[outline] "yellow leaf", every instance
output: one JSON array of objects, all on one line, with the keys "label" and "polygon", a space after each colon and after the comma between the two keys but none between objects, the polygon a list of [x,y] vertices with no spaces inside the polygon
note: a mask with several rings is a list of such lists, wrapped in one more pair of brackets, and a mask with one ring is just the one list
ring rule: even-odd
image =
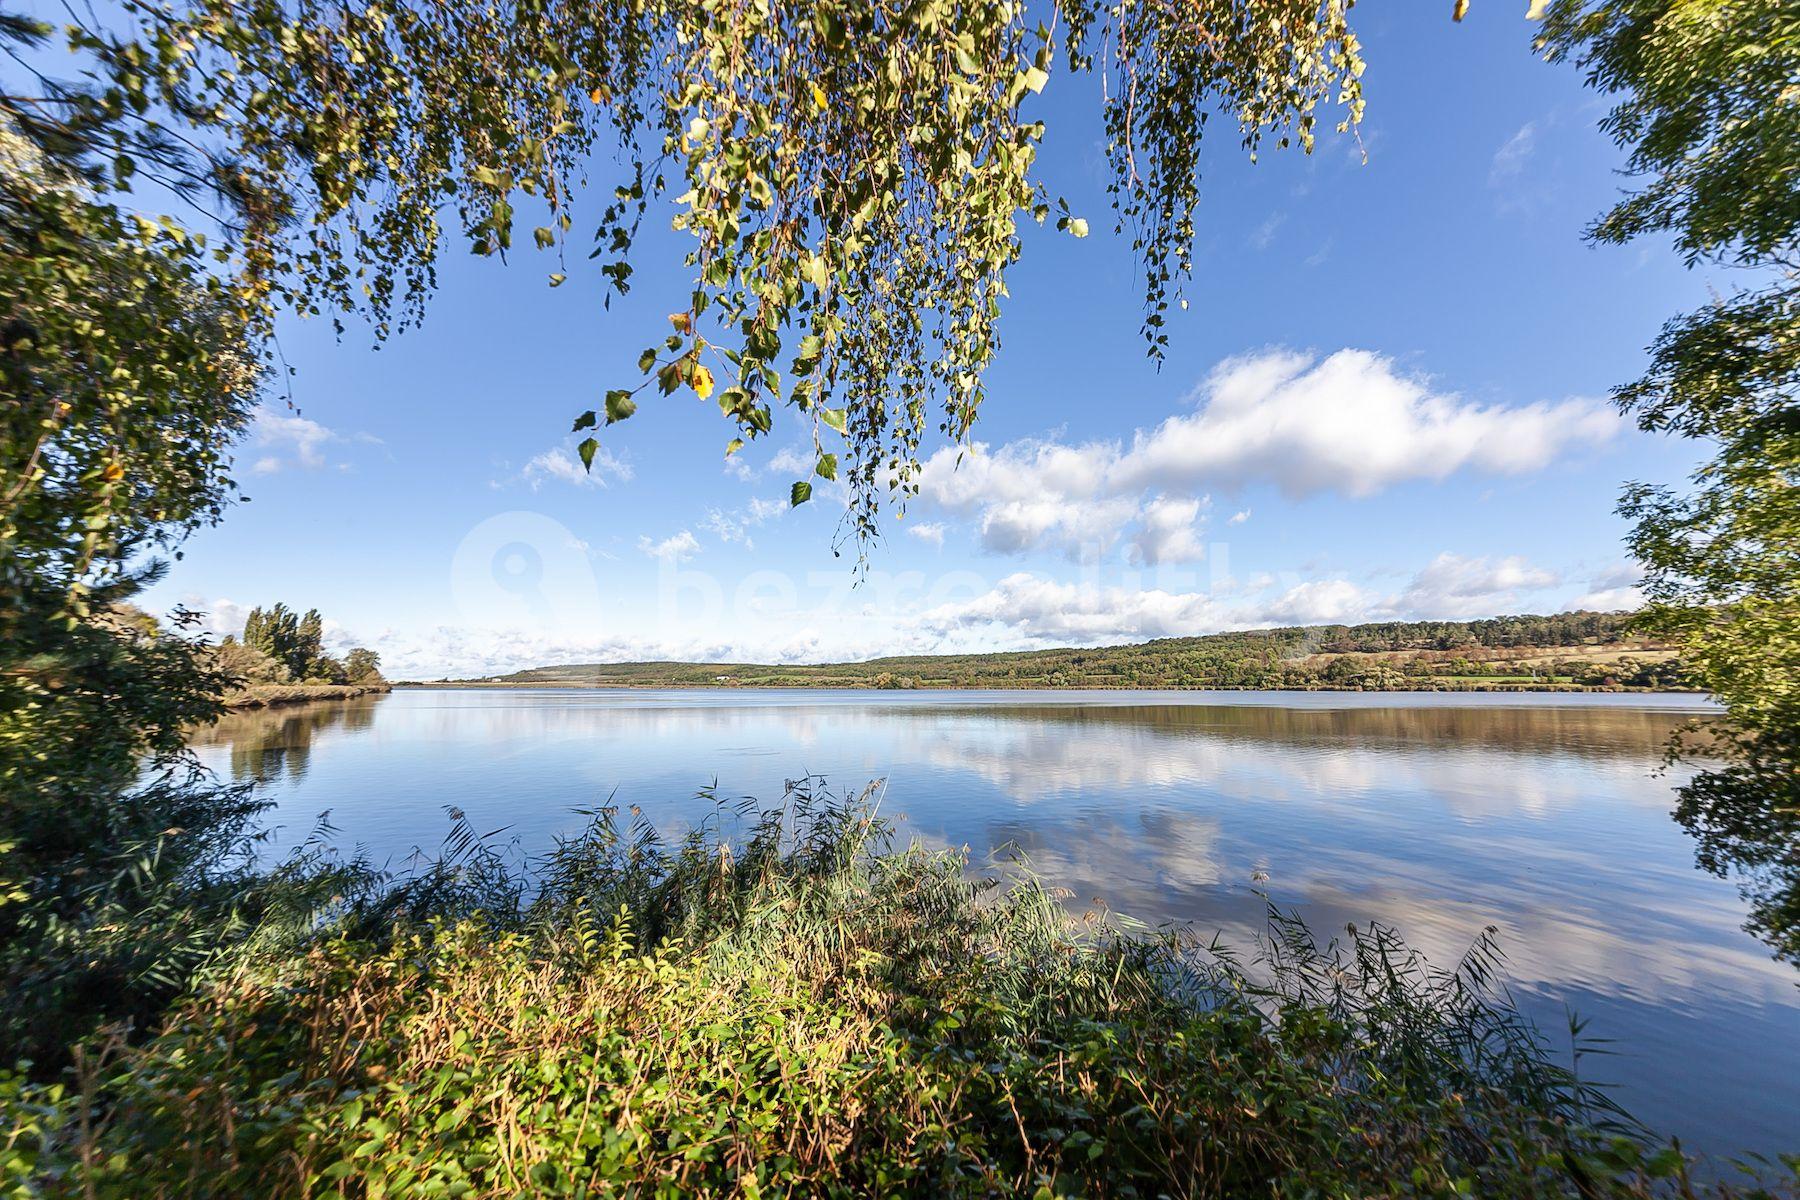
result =
[{"label": "yellow leaf", "polygon": [[123,467],[118,462],[111,462],[102,470],[102,478],[108,482],[115,482],[123,478],[125,472]]},{"label": "yellow leaf", "polygon": [[1547,7],[1547,0],[1531,0],[1527,16],[1528,20],[1540,20],[1545,16]]},{"label": "yellow leaf", "polygon": [[595,87],[589,94],[591,102],[597,105],[602,104],[605,98],[605,93],[603,89],[599,87]]},{"label": "yellow leaf", "polygon": [[693,389],[700,398],[704,399],[710,396],[714,387],[713,375],[705,365],[695,366],[690,379],[690,383]]},{"label": "yellow leaf", "polygon": [[691,328],[691,315],[685,311],[668,314],[668,319],[673,328],[682,333],[688,333]]},{"label": "yellow leaf", "polygon": [[818,83],[814,82],[811,86],[812,96],[816,109],[821,112],[825,111],[828,106],[828,98],[826,92]]}]

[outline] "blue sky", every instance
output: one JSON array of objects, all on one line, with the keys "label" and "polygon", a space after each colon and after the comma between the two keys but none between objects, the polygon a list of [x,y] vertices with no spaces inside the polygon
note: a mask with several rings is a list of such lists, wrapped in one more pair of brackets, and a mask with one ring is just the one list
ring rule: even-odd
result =
[{"label": "blue sky", "polygon": [[932,458],[906,521],[890,521],[861,584],[833,547],[843,505],[825,489],[798,511],[784,504],[809,432],[791,420],[726,464],[727,424],[688,392],[652,400],[607,433],[592,478],[575,470],[569,420],[636,375],[634,360],[687,290],[675,234],[645,238],[632,296],[603,311],[598,274],[579,269],[556,291],[544,285],[551,259],[522,251],[509,266],[452,253],[424,325],[375,351],[357,327],[339,344],[326,322],[288,322],[280,336],[298,414],[273,404],[236,454],[248,502],[193,539],[151,603],[204,609],[223,633],[255,602],[321,608],[338,643],[373,645],[396,677],[483,674],[551,662],[659,658],[824,661],[889,653],[1117,642],[1267,624],[1480,615],[1634,603],[1614,502],[1622,480],[1685,477],[1696,448],[1631,430],[1605,404],[1608,388],[1634,376],[1661,321],[1704,300],[1709,280],[1662,246],[1592,247],[1580,231],[1621,189],[1620,155],[1595,128],[1605,107],[1572,70],[1535,59],[1520,4],[1481,4],[1458,26],[1444,4],[1358,7],[1367,60],[1366,164],[1346,137],[1248,163],[1218,124],[1210,140],[1190,308],[1172,316],[1173,345],[1160,371],[1142,353],[1139,267],[1111,229],[1099,164],[1096,79],[1057,76],[1040,102],[1048,128],[1040,176],[1093,224],[1086,240],[1028,226],[972,456]]}]

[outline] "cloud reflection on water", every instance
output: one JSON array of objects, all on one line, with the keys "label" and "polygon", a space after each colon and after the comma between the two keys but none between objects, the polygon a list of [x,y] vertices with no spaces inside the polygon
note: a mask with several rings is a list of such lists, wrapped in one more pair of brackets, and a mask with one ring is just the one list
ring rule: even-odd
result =
[{"label": "cloud reflection on water", "polygon": [[[1738,928],[1744,914],[1733,888],[1694,869],[1691,844],[1668,817],[1675,778],[1656,775],[1665,739],[1692,714],[1622,706],[1592,707],[1500,699],[1483,704],[1293,697],[1292,705],[1209,696],[1204,705],[1105,697],[1087,705],[1018,694],[984,698],[642,693],[406,691],[343,705],[236,715],[199,738],[201,754],[219,770],[268,778],[280,820],[302,830],[325,808],[348,837],[391,859],[441,836],[443,804],[458,804],[482,827],[505,825],[531,850],[574,822],[566,810],[617,796],[673,832],[700,815],[692,794],[716,777],[722,794],[779,798],[783,778],[820,771],[848,789],[879,775],[890,779],[886,813],[905,816],[908,833],[945,845],[1017,845],[1046,879],[1131,916],[1249,938],[1263,923],[1256,885],[1324,931],[1381,918],[1438,962],[1451,962],[1488,923],[1499,925],[1515,988],[1542,1015],[1573,999],[1635,1053],[1617,1065],[1642,1115],[1719,1148],[1780,1148],[1780,1113],[1800,1110],[1800,1083],[1778,1077],[1753,1098],[1727,1093],[1732,1080],[1763,1078],[1768,1060],[1800,1061],[1800,999],[1793,974]],[[1708,1063],[1688,1066],[1675,1046],[1709,1044]],[[1757,1033],[1736,1041],[1720,1032],[1735,1025]],[[1693,1112],[1696,1088],[1714,1102]]]}]

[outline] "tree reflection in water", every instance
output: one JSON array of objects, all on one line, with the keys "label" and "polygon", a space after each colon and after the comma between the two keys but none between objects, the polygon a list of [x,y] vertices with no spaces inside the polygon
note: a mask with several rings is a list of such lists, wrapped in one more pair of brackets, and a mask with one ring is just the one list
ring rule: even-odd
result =
[{"label": "tree reflection in water", "polygon": [[388,697],[384,694],[372,694],[345,700],[323,701],[282,707],[232,710],[213,724],[196,731],[189,743],[195,747],[227,747],[229,754],[229,772],[233,782],[268,782],[281,779],[296,782],[305,776],[315,737],[329,730],[366,731],[373,726],[377,706]]}]

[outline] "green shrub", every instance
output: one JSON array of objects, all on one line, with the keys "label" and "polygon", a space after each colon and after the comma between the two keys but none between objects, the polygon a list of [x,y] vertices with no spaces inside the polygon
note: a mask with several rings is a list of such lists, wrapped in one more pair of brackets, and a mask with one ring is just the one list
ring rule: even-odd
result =
[{"label": "green shrub", "polygon": [[266,938],[179,1003],[154,1041],[93,1047],[67,1090],[0,1085],[14,1132],[0,1159],[22,1194],[119,1196],[910,1195],[1642,1195],[1687,1167],[1547,1057],[1531,1028],[1492,994],[1496,950],[1486,938],[1453,973],[1435,973],[1379,926],[1325,948],[1277,912],[1261,950],[1246,964],[1219,946],[1071,919],[1035,880],[977,880],[957,854],[886,850],[887,831],[867,807],[801,791],[786,809],[758,815],[735,848],[711,822],[673,847],[607,809],[525,878],[462,826],[443,860],[394,888],[349,889],[321,927],[305,921]]}]

